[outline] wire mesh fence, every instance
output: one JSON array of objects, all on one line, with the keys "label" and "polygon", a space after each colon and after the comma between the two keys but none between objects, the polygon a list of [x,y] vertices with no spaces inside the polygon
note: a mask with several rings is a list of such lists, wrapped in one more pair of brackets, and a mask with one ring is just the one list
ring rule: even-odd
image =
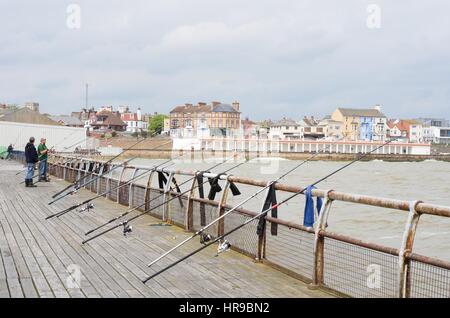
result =
[{"label": "wire mesh fence", "polygon": [[450,269],[442,268],[436,266],[413,260],[411,262],[411,298],[450,298]]}]

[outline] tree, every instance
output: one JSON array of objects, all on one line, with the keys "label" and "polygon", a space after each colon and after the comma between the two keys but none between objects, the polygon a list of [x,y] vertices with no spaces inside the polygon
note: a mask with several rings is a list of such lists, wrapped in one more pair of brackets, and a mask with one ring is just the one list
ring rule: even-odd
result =
[{"label": "tree", "polygon": [[164,128],[164,119],[168,118],[168,116],[161,114],[160,114],[153,116],[149,121],[149,125],[148,129],[151,134],[161,134]]}]

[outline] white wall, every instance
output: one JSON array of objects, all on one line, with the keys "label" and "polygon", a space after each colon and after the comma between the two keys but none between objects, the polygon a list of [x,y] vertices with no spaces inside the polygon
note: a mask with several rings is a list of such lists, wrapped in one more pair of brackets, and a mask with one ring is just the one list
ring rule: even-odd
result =
[{"label": "white wall", "polygon": [[[73,151],[77,146],[79,147],[86,148],[86,130],[83,128],[79,128],[62,126],[40,125],[24,123],[8,122],[0,121],[0,145],[7,146],[12,143],[15,150],[24,151],[25,146],[31,136],[33,136],[36,140],[36,145],[39,144],[40,138],[45,137],[47,140],[47,145],[50,149],[53,145],[56,151]],[[70,148],[64,149],[64,148],[70,146]]]},{"label": "white wall", "polygon": [[196,138],[173,138],[173,150],[191,150],[193,146],[195,151],[196,150],[201,150],[201,140]]}]

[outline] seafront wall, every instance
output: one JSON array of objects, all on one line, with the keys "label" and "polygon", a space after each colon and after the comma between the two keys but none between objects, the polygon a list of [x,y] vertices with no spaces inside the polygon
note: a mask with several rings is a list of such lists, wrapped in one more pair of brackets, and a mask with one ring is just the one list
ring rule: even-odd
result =
[{"label": "seafront wall", "polygon": [[[129,150],[125,153],[124,157],[137,157],[153,159],[169,159],[175,154],[179,154],[183,153],[187,156],[200,159],[215,158],[221,157],[226,158],[230,156],[233,152],[227,151],[207,151],[173,150],[162,150],[140,149],[138,150]],[[417,162],[431,160],[450,162],[450,155],[403,155],[399,154],[395,155],[385,154],[370,154],[361,160],[364,161],[380,160],[388,162]],[[292,160],[302,160],[311,157],[311,153],[298,153],[274,152],[270,153],[264,152],[237,152],[248,159],[259,158],[264,158],[268,157],[273,158],[280,158]],[[319,155],[312,159],[314,161],[350,161],[360,154],[347,154],[325,153]]]}]

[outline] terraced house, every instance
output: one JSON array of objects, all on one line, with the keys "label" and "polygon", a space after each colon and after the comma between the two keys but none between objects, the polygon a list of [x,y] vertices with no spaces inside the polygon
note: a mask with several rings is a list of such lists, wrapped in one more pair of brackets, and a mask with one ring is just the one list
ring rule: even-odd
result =
[{"label": "terraced house", "polygon": [[386,137],[387,118],[381,111],[381,106],[377,105],[373,108],[365,109],[339,108],[332,114],[331,119],[343,123],[342,128],[342,135],[345,140],[377,141],[384,141]]},{"label": "terraced house", "polygon": [[181,138],[197,138],[220,137],[237,137],[241,135],[241,115],[239,102],[234,102],[230,105],[219,102],[211,102],[211,104],[200,102],[196,105],[188,103],[182,106],[175,107],[170,113],[170,133],[172,137]]}]

